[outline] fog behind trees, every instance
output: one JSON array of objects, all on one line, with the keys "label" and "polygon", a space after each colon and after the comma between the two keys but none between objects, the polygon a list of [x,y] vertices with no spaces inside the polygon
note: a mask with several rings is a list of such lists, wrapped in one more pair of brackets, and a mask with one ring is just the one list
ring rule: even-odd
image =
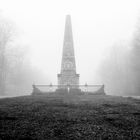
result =
[{"label": "fog behind trees", "polygon": [[[0,75],[1,91],[1,95],[19,95],[30,94],[32,90],[32,85],[34,82],[39,83],[44,83],[48,84],[50,81],[46,75],[41,72],[38,68],[33,66],[30,62],[30,47],[22,44],[16,41],[18,37],[18,32],[16,27],[7,20],[1,18],[0,31],[0,58],[1,56],[0,63],[0,68],[1,72]],[[119,41],[111,47],[110,53],[108,55],[100,64],[98,68],[97,77],[95,77],[105,85],[107,94],[120,95],[140,95],[140,84],[139,86],[140,80],[140,28],[136,27],[134,35],[131,40],[123,41]]]},{"label": "fog behind trees", "polygon": [[19,37],[18,31],[18,27],[17,29],[14,23],[13,23],[9,20],[5,18],[1,17],[0,18],[0,95],[11,95],[9,96],[16,95],[21,95],[30,94],[32,91],[32,84],[34,84],[34,82],[43,82],[44,80],[46,81],[48,80],[45,74],[44,74],[37,68],[32,66],[30,62],[30,47],[25,45],[18,41]]},{"label": "fog behind trees", "polygon": [[101,64],[98,70],[100,70],[98,72],[100,79],[106,86],[106,90],[109,94],[118,95],[126,95],[124,96],[133,95],[140,95],[140,30],[139,26],[140,20],[138,21],[138,25],[135,29],[133,36],[130,40],[122,41],[117,41],[119,42],[113,45],[108,56]]}]

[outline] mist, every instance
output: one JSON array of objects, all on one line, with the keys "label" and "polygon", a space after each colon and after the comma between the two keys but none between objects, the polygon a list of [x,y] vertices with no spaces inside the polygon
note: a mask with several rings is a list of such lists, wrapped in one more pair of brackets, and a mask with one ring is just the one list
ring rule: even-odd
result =
[{"label": "mist", "polygon": [[48,78],[47,77],[39,68],[35,67],[31,64],[30,51],[30,47],[21,42],[20,37],[18,31],[18,29],[13,22],[9,20],[9,19],[2,16],[0,18],[0,95],[9,96],[15,96],[20,95],[31,94],[32,90],[32,86],[34,83],[35,82],[44,82],[42,81],[48,82]]},{"label": "mist", "polygon": [[115,2],[111,0],[103,1],[102,0],[96,1],[65,1],[63,0],[59,2],[54,0],[50,1],[41,0],[41,2],[38,0],[35,1],[31,0],[30,1],[24,0],[25,1],[12,0],[14,1],[6,0],[2,2],[0,0],[0,17],[8,20],[8,24],[12,24],[12,32],[17,32],[13,35],[12,33],[12,38],[6,45],[6,56],[7,62],[6,67],[7,71],[6,78],[6,94],[11,95],[15,94],[17,95],[30,94],[32,91],[32,84],[51,84],[49,83],[57,84],[57,75],[60,71],[62,53],[62,49],[64,33],[65,16],[70,13],[72,20],[72,25],[77,71],[80,75],[80,84],[105,84],[105,89],[107,94],[118,95],[139,95],[139,55],[137,49],[139,45],[138,41],[139,35],[136,35],[139,30],[137,26],[137,23],[140,11],[140,4],[139,0],[131,1],[133,0],[119,0]]},{"label": "mist", "polygon": [[[106,86],[106,91],[111,94],[116,95],[126,95],[124,96],[132,95],[130,96],[136,95],[140,95],[140,85],[139,87],[140,79],[140,61],[139,63],[140,57],[140,32],[139,23],[135,28],[132,38],[128,39],[130,40],[120,41],[111,47],[109,55],[103,61],[100,66],[98,70],[100,78],[100,79]],[[138,23],[140,22],[138,19]]]}]

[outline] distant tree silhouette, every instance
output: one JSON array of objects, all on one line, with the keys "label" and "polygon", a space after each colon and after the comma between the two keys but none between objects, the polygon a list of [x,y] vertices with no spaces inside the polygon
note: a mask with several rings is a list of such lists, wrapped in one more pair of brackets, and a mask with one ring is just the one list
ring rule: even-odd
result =
[{"label": "distant tree silhouette", "polygon": [[139,85],[140,81],[140,28],[139,24],[140,22],[140,18],[138,21],[138,26],[136,26],[136,30],[135,30],[133,39],[132,43],[132,47],[131,60],[131,68],[133,76],[132,78],[133,84],[133,88],[138,96],[139,94],[140,96],[140,83]]},{"label": "distant tree silhouette", "polygon": [[6,77],[7,65],[6,50],[6,48],[8,44],[12,39],[13,30],[11,25],[12,25],[11,23],[4,19],[5,18],[0,17],[0,94],[3,95],[5,94]]}]

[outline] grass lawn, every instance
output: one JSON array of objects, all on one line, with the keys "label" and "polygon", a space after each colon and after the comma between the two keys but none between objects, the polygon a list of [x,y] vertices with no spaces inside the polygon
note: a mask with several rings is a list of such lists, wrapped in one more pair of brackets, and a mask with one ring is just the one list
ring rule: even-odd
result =
[{"label": "grass lawn", "polygon": [[113,96],[91,95],[84,95],[78,96],[74,95],[58,96],[45,96],[27,96],[8,98],[0,99],[0,140],[22,140],[26,139],[33,140],[140,140],[140,100],[131,98],[117,97]]}]

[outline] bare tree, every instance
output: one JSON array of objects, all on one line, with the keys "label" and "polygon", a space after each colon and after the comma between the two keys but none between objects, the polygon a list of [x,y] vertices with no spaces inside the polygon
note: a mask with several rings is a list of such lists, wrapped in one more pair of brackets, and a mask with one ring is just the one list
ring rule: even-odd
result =
[{"label": "bare tree", "polygon": [[10,22],[9,22],[2,18],[0,18],[0,94],[3,95],[5,94],[6,78],[6,73],[7,69],[6,68],[7,64],[6,51],[7,44],[11,41],[12,35],[13,30],[12,30]]},{"label": "bare tree", "polygon": [[131,62],[131,68],[133,76],[132,78],[133,84],[133,90],[134,90],[136,95],[140,95],[140,27],[139,25],[140,21],[140,17],[138,20],[138,26],[137,24],[133,39],[132,43],[132,47]]},{"label": "bare tree", "polygon": [[17,30],[12,22],[4,19],[0,17],[0,95],[20,95],[25,93],[30,93],[32,89],[31,85],[32,85],[34,81],[46,81],[46,78],[42,72],[36,68],[33,68],[33,67],[30,62],[30,53],[29,48],[30,48],[27,44],[27,46],[18,42]]}]

